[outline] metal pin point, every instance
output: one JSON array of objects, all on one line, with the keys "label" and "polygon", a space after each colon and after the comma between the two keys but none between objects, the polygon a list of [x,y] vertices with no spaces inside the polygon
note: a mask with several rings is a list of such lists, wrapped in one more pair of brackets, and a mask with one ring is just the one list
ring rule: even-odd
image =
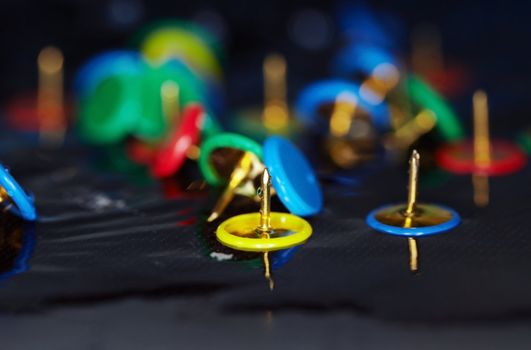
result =
[{"label": "metal pin point", "polygon": [[[271,178],[268,170],[269,169],[265,168],[261,177],[260,198],[260,223],[257,229],[260,233],[260,237],[266,239],[270,238],[271,228],[271,213],[270,209],[271,189]],[[265,270],[264,275],[268,281],[270,290],[273,290],[274,286],[274,282],[272,278],[268,255],[268,252],[264,252],[264,266]]]},{"label": "metal pin point", "polygon": [[210,215],[207,220],[209,222],[216,220],[223,212],[234,197],[236,190],[249,175],[252,169],[253,159],[253,154],[249,152],[245,152],[230,175],[230,179],[228,184],[221,196],[216,203],[211,214]]}]

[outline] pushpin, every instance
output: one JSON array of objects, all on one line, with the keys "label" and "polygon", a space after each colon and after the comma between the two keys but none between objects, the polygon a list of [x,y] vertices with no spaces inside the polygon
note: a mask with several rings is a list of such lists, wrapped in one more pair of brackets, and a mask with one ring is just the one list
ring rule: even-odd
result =
[{"label": "pushpin", "polygon": [[[207,221],[214,221],[219,217],[232,199],[237,194],[253,197],[255,190],[253,180],[267,167],[272,174],[274,190],[281,201],[293,214],[304,216],[316,214],[322,209],[323,201],[320,185],[312,168],[302,153],[287,139],[277,136],[268,137],[262,146],[250,139],[241,135],[228,133],[224,133],[211,137],[203,142],[199,158],[199,167],[206,181],[210,184],[216,186],[223,185],[226,181],[226,188]],[[214,164],[215,153],[227,149],[240,155],[236,165],[230,170],[230,164],[224,164],[224,169]],[[224,180],[220,173],[226,174],[227,180]],[[224,156],[224,160],[230,157]]]},{"label": "pushpin", "polygon": [[63,143],[66,126],[66,109],[64,100],[63,75],[64,58],[62,52],[56,47],[48,46],[41,50],[37,58],[38,72],[38,87],[36,95],[29,95],[14,99],[7,105],[7,112],[10,117],[11,125],[17,129],[31,131],[38,131],[42,143],[49,146],[58,146]]},{"label": "pushpin", "polygon": [[106,79],[113,76],[136,76],[141,75],[145,67],[140,54],[135,51],[125,50],[112,50],[100,53],[96,55],[83,64],[76,74],[74,81],[74,90],[78,99],[82,100],[90,96],[97,88],[100,83]]},{"label": "pushpin", "polygon": [[[169,143],[173,130],[178,131],[182,113],[179,100],[179,87],[177,83],[171,80],[166,80],[160,87],[160,97],[163,115],[169,131],[163,140],[150,143],[143,142],[137,139],[133,139],[127,140],[126,145],[127,151],[131,159],[135,162],[139,164],[147,165],[152,162],[155,153],[160,146],[165,143]],[[192,135],[195,139],[198,136],[193,133]]]},{"label": "pushpin", "polygon": [[28,221],[34,221],[36,218],[36,212],[32,196],[28,195],[11,175],[8,170],[0,162],[0,205],[4,210],[8,210],[12,213]]},{"label": "pushpin", "polygon": [[385,101],[375,105],[368,102],[360,95],[360,87],[356,84],[348,81],[336,80],[326,80],[317,82],[305,88],[299,96],[296,104],[297,108],[297,115],[301,122],[323,137],[327,154],[335,167],[349,169],[358,164],[374,157],[378,147],[376,140],[376,131],[388,130],[390,126],[390,111]]},{"label": "pushpin", "polygon": [[299,95],[296,102],[296,115],[303,124],[315,130],[320,130],[323,134],[329,131],[330,122],[321,116],[322,110],[336,105],[337,101],[341,101],[357,107],[350,107],[353,111],[364,112],[368,114],[372,123],[377,130],[382,131],[388,130],[391,125],[389,108],[385,102],[374,104],[368,103],[365,99],[360,96],[360,86],[356,83],[345,80],[334,79],[315,82],[307,86]]},{"label": "pushpin", "polygon": [[270,54],[265,58],[263,66],[264,86],[264,93],[265,101],[262,113],[262,122],[267,129],[273,132],[277,130],[281,130],[287,127],[289,120],[289,112],[286,100],[286,61],[284,57],[278,54]]},{"label": "pushpin", "polygon": [[159,142],[151,143],[143,142],[137,139],[130,140],[127,145],[127,150],[132,160],[138,163],[150,166],[152,176],[158,178],[162,178],[171,176],[178,172],[180,168],[184,165],[186,158],[197,160],[199,155],[199,147],[198,147],[200,136],[204,124],[205,114],[203,107],[199,104],[195,103],[189,103],[181,112],[179,93],[180,89],[178,84],[171,80],[164,81],[160,88],[160,96],[163,115],[169,130],[168,135]]},{"label": "pushpin", "polygon": [[[166,136],[168,131],[168,121],[161,98],[161,87],[171,81],[178,85],[179,106],[185,106],[190,103],[199,103],[208,109],[209,103],[207,89],[204,83],[186,66],[178,60],[170,60],[159,66],[151,66],[145,63],[141,76],[126,74],[112,76],[101,82],[90,96],[81,100],[78,119],[79,129],[86,140],[98,144],[111,144],[120,142],[128,136],[132,136],[149,143],[158,142]],[[210,112],[207,115],[203,133],[215,133],[220,129]]]},{"label": "pushpin", "polygon": [[186,107],[182,113],[182,121],[176,128],[171,137],[168,141],[164,143],[162,147],[155,152],[153,160],[151,164],[151,171],[152,175],[158,178],[167,177],[172,175],[179,171],[187,158],[197,160],[200,152],[198,146],[202,127],[205,114],[203,108],[198,104],[191,104]]},{"label": "pushpin", "polygon": [[224,54],[221,45],[217,39],[207,30],[193,22],[173,20],[155,22],[144,28],[133,38],[132,44],[139,47],[141,52],[148,61],[155,64],[159,64],[176,57],[181,59],[203,78],[213,82],[222,80],[222,62]]},{"label": "pushpin", "polygon": [[241,110],[232,118],[232,128],[240,133],[248,135],[257,140],[263,140],[270,135],[278,135],[289,136],[295,134],[299,127],[296,122],[291,116],[287,100],[287,64],[284,56],[277,53],[273,53],[265,56],[262,67],[264,92],[264,99],[262,108],[256,107],[252,107]]},{"label": "pushpin", "polygon": [[431,204],[417,203],[417,194],[418,172],[420,161],[420,155],[415,149],[410,157],[409,164],[408,199],[406,204],[389,205],[378,208],[370,212],[366,220],[367,224],[374,229],[388,234],[407,237],[410,255],[410,270],[415,273],[418,269],[418,249],[416,239],[418,237],[443,233],[457,226],[460,221],[460,217],[454,210],[447,207]]},{"label": "pushpin", "polygon": [[219,225],[216,231],[216,236],[219,242],[224,245],[237,250],[260,252],[264,252],[265,277],[269,280],[271,290],[273,287],[268,252],[293,247],[304,243],[308,240],[312,233],[312,227],[307,221],[295,215],[278,212],[271,212],[270,208],[271,190],[271,177],[267,168],[265,168],[261,177],[261,184],[259,193],[260,201],[260,212],[256,213],[242,214],[226,220]]},{"label": "pushpin", "polygon": [[458,174],[472,174],[472,179],[474,191],[474,201],[477,206],[486,206],[489,202],[489,195],[488,176],[504,175],[519,171],[526,164],[526,156],[519,147],[507,141],[499,140],[490,141],[489,133],[488,110],[487,94],[480,89],[473,94],[474,126],[474,136],[472,141],[464,141],[445,145],[437,151],[436,160],[440,167],[447,171]]}]

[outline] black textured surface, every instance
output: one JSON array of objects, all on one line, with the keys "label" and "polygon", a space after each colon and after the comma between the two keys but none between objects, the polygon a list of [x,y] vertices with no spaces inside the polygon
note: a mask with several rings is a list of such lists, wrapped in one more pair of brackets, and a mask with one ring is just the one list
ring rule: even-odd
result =
[{"label": "black textured surface", "polygon": [[[166,198],[160,184],[151,181],[139,182],[118,173],[93,166],[95,160],[81,147],[72,145],[60,151],[16,151],[3,156],[3,161],[35,196],[40,217],[34,228],[36,241],[29,271],[6,280],[0,290],[0,307],[5,310],[31,310],[54,307],[62,304],[139,295],[160,295],[182,297],[207,294],[216,309],[238,311],[261,311],[283,309],[349,310],[380,319],[407,321],[443,322],[451,321],[522,318],[530,311],[531,282],[523,277],[531,267],[529,257],[531,238],[527,221],[531,206],[530,168],[509,177],[491,179],[491,205],[484,209],[474,208],[471,199],[470,177],[446,177],[436,186],[426,184],[420,187],[420,200],[445,204],[454,208],[463,216],[460,227],[444,234],[419,239],[420,273],[412,274],[408,267],[407,240],[374,232],[364,222],[366,214],[377,205],[405,200],[406,168],[390,166],[382,169],[358,186],[325,185],[326,210],[310,220],[315,233],[308,243],[293,253],[287,263],[274,271],[275,288],[270,292],[263,277],[260,254],[239,254],[217,244],[214,236],[215,224],[204,225],[204,214],[210,204],[207,192],[186,192],[181,196]],[[217,261],[211,252],[233,255],[228,261]],[[253,210],[257,205],[245,203],[231,211]],[[421,179],[431,175],[421,172]]]}]

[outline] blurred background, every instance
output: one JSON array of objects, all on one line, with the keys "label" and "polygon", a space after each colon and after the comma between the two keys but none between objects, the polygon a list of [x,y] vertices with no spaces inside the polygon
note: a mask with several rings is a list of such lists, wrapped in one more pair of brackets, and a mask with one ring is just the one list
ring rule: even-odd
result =
[{"label": "blurred background", "polygon": [[[91,1],[74,0],[38,1],[3,1],[0,13],[0,41],[3,45],[0,60],[0,97],[4,100],[9,96],[37,85],[37,69],[35,60],[40,50],[47,45],[55,45],[63,50],[65,57],[65,82],[68,90],[75,73],[82,63],[93,55],[106,49],[121,48],[139,28],[153,20],[174,17],[193,19],[203,23],[221,38],[227,51],[227,70],[225,76],[229,106],[258,101],[260,97],[261,62],[265,54],[271,51],[279,51],[287,56],[289,67],[290,97],[294,96],[305,83],[327,76],[331,56],[342,44],[342,37],[337,30],[341,1],[265,1],[261,2],[237,1],[160,1],[125,0]],[[527,64],[530,51],[528,40],[531,28],[527,18],[531,5],[520,1],[440,1],[365,1],[365,3],[384,17],[388,26],[396,28],[397,46],[403,53],[409,52],[411,46],[410,35],[416,26],[428,23],[435,25],[440,32],[445,59],[463,64],[474,76],[474,84],[496,94],[497,103],[491,107],[509,114],[520,114],[531,72]]]}]

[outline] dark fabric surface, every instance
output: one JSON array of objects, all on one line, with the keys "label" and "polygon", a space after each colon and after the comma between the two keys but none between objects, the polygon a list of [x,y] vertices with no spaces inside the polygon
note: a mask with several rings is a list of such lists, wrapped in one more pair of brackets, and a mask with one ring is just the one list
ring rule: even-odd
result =
[{"label": "dark fabric surface", "polygon": [[[82,147],[72,144],[61,150],[47,151],[12,150],[1,158],[23,185],[34,193],[40,217],[36,223],[27,225],[34,232],[35,244],[27,272],[3,281],[0,290],[0,307],[5,310],[39,310],[77,302],[140,295],[164,295],[182,298],[208,294],[217,309],[239,311],[289,309],[348,310],[382,319],[436,322],[462,320],[511,319],[529,316],[531,283],[525,276],[531,267],[529,256],[531,238],[527,220],[531,207],[530,168],[510,176],[491,179],[491,205],[483,210],[473,207],[470,177],[444,177],[438,182],[428,181],[435,175],[429,171],[421,173],[420,200],[427,202],[443,203],[457,210],[463,218],[461,226],[444,234],[418,239],[420,255],[420,273],[412,274],[408,268],[407,239],[376,233],[365,224],[365,215],[376,206],[405,200],[406,169],[402,166],[386,166],[357,185],[343,186],[327,182],[324,187],[326,205],[323,213],[310,219],[315,232],[308,243],[293,252],[285,263],[281,253],[272,256],[274,271],[275,288],[270,292],[264,277],[260,254],[242,254],[223,247],[216,242],[214,233],[217,222],[208,225],[203,222],[214,194],[207,191],[192,191],[170,196],[164,192],[162,184],[125,175],[102,166],[102,155],[95,156]],[[258,209],[254,204],[240,198],[226,215]]]}]

